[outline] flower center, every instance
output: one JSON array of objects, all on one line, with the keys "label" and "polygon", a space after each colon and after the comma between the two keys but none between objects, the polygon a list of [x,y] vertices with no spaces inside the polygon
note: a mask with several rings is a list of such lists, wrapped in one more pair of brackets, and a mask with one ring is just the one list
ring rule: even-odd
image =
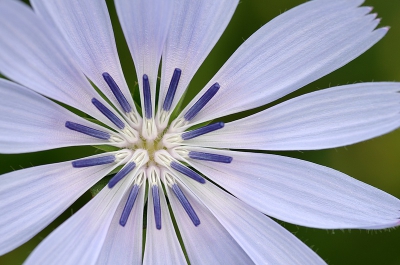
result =
[{"label": "flower center", "polygon": [[173,102],[181,74],[181,69],[175,68],[170,84],[160,111],[154,118],[152,99],[149,77],[145,74],[143,75],[142,96],[142,107],[143,113],[142,117],[138,115],[135,108],[131,106],[112,77],[107,73],[103,73],[103,78],[110,88],[124,113],[120,114],[109,108],[102,98],[92,98],[91,103],[115,126],[115,131],[97,129],[67,120],[64,127],[102,140],[108,140],[110,144],[121,148],[121,150],[84,159],[73,161],[72,166],[76,168],[112,164],[113,168],[122,167],[109,181],[108,187],[112,188],[125,178],[131,182],[131,189],[119,222],[121,226],[125,226],[139,192],[142,188],[147,190],[153,206],[156,229],[162,229],[160,196],[164,196],[163,185],[164,189],[170,188],[196,227],[200,224],[200,220],[195,211],[179,186],[181,182],[181,177],[188,177],[203,185],[207,180],[200,174],[187,165],[187,158],[213,162],[228,163],[232,162],[232,157],[217,154],[194,151],[189,151],[183,142],[225,127],[223,122],[212,123],[196,129],[182,132],[183,130],[214,96],[218,91],[220,87],[218,83],[213,84],[189,109],[184,115],[169,124]]}]

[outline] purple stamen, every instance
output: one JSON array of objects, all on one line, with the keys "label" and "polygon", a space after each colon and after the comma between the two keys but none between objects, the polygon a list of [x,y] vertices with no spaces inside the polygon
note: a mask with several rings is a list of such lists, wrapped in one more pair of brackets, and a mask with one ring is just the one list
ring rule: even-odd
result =
[{"label": "purple stamen", "polygon": [[149,80],[147,75],[145,73],[143,76],[143,88],[144,104],[145,116],[147,119],[151,119],[152,117],[152,109],[151,94]]},{"label": "purple stamen", "polygon": [[173,160],[170,164],[171,167],[177,171],[189,177],[198,182],[203,184],[205,183],[205,179],[196,172],[185,166],[181,164],[174,161]]},{"label": "purple stamen", "polygon": [[125,97],[121,91],[119,87],[109,73],[105,72],[102,74],[105,81],[108,85],[119,103],[123,110],[127,113],[131,112],[132,109],[130,105]]},{"label": "purple stamen", "polygon": [[156,227],[159,231],[161,228],[161,210],[160,201],[159,190],[157,185],[153,185],[152,188],[152,193],[154,209],[154,213],[155,219]]},{"label": "purple stamen", "polygon": [[136,199],[139,191],[139,186],[135,184],[131,190],[126,203],[124,207],[123,211],[121,215],[120,222],[119,220],[120,225],[124,227],[126,224],[129,216],[132,210]]},{"label": "purple stamen", "polygon": [[65,123],[65,127],[71,130],[72,130],[91,136],[100,139],[107,140],[111,137],[109,133],[105,132],[95,129],[76,123],[68,121]]},{"label": "purple stamen", "polygon": [[72,162],[72,166],[76,168],[88,167],[107,164],[113,163],[116,159],[114,155],[107,155],[109,156],[104,156],[100,157],[83,159],[77,160]]},{"label": "purple stamen", "polygon": [[183,140],[187,140],[192,139],[194,138],[222,128],[224,127],[224,123],[222,122],[216,122],[218,123],[213,123],[199,128],[194,130],[182,133],[181,137]]},{"label": "purple stamen", "polygon": [[191,205],[185,196],[182,191],[177,184],[173,184],[172,187],[172,189],[174,193],[180,202],[183,207],[195,226],[198,226],[200,223],[200,221],[196,213]]},{"label": "purple stamen", "polygon": [[104,115],[121,130],[124,129],[125,125],[124,122],[119,119],[114,113],[98,100],[96,98],[92,98],[92,102],[95,107]]},{"label": "purple stamen", "polygon": [[200,111],[211,99],[218,91],[220,87],[218,83],[215,83],[209,88],[193,106],[188,110],[184,116],[185,120],[188,121],[192,120]]},{"label": "purple stamen", "polygon": [[111,188],[113,187],[123,178],[134,169],[136,165],[134,162],[129,162],[131,163],[128,163],[110,180],[108,184],[109,188]]},{"label": "purple stamen", "polygon": [[207,153],[194,151],[190,151],[188,155],[190,158],[200,160],[216,162],[225,163],[231,163],[233,158],[229,156],[222,155],[216,154]]},{"label": "purple stamen", "polygon": [[180,79],[181,73],[181,69],[177,68],[175,68],[166,96],[163,105],[163,110],[165,111],[169,111],[172,105],[172,104],[176,91]]}]

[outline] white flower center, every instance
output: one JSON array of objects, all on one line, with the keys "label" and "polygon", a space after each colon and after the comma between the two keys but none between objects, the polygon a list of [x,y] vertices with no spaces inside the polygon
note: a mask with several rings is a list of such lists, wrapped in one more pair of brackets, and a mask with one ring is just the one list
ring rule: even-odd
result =
[{"label": "white flower center", "polygon": [[148,188],[148,194],[152,197],[156,227],[158,230],[162,228],[160,198],[161,194],[160,185],[171,189],[180,202],[195,226],[200,225],[200,220],[179,186],[180,176],[188,177],[202,184],[207,181],[203,176],[188,166],[188,159],[194,159],[225,163],[230,163],[233,159],[227,156],[209,153],[190,151],[182,142],[225,127],[223,122],[212,123],[190,131],[184,131],[188,126],[189,122],[196,116],[218,91],[220,87],[218,82],[211,86],[189,109],[185,114],[169,124],[172,104],[181,73],[181,69],[175,69],[168,91],[158,114],[154,118],[150,84],[147,74],[143,75],[142,102],[143,118],[139,116],[134,108],[130,105],[113,79],[107,72],[102,75],[125,113],[117,114],[101,100],[93,98],[91,102],[102,114],[118,128],[117,132],[110,133],[69,121],[65,123],[66,128],[104,140],[108,140],[110,144],[120,148],[121,150],[85,159],[77,160],[72,162],[73,167],[85,167],[111,164],[124,166],[108,181],[108,187],[112,188],[123,179],[130,182],[132,187],[120,220],[120,225],[125,226],[137,196],[141,188]]}]

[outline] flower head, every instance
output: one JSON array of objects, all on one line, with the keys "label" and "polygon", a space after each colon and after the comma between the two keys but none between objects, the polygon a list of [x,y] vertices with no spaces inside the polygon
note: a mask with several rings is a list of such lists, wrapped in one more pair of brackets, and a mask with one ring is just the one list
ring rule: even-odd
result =
[{"label": "flower head", "polygon": [[[329,229],[357,228],[375,229],[399,226],[400,201],[388,194],[332,169],[297,159],[247,150],[310,150],[336,147],[355,143],[392,131],[400,126],[400,83],[364,83],[331,88],[297,97],[250,116],[225,124],[222,117],[265,105],[337,69],[366,51],[386,34],[387,28],[376,28],[379,22],[369,7],[360,7],[361,0],[314,0],[287,11],[261,28],[240,47],[197,96],[182,110],[180,104],[191,79],[223,32],[239,1],[203,1],[117,0],[115,5],[136,69],[141,104],[136,103],[122,73],[106,4],[101,0],[59,1],[31,0],[32,9],[17,1],[3,0],[0,4],[0,22],[5,38],[0,40],[0,72],[13,81],[0,79],[0,110],[7,115],[0,116],[0,153],[22,153],[69,146],[98,145],[107,152],[76,160],[19,170],[0,176],[0,253],[5,253],[27,241],[52,221],[88,189],[107,175],[111,176],[106,186],[86,205],[45,239],[29,257],[25,264],[186,264],[183,247],[191,264],[320,264],[324,261],[294,236],[267,216],[304,226]],[[49,99],[61,102],[88,115],[81,117]],[[161,81],[157,79],[161,59]]]}]

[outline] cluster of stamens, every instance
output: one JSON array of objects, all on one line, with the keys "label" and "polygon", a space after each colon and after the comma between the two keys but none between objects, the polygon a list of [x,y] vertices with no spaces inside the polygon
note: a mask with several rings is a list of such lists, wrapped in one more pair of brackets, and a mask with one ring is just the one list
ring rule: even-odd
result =
[{"label": "cluster of stamens", "polygon": [[232,157],[217,154],[192,151],[187,150],[181,143],[224,127],[224,123],[220,122],[212,123],[193,130],[183,131],[182,127],[187,127],[188,124],[214,96],[218,91],[220,87],[218,83],[213,84],[182,117],[175,120],[168,126],[172,110],[172,105],[181,75],[181,70],[176,68],[172,76],[170,84],[161,109],[158,114],[158,123],[161,128],[157,128],[152,108],[150,83],[147,75],[143,74],[142,97],[143,95],[142,105],[143,113],[142,118],[128,101],[110,74],[103,72],[103,77],[124,112],[123,115],[118,115],[101,100],[94,98],[90,101],[101,113],[119,129],[112,133],[95,129],[72,121],[65,121],[65,128],[103,140],[107,140],[110,144],[122,149],[118,151],[97,156],[93,158],[81,159],[72,162],[72,166],[76,168],[113,164],[124,165],[108,182],[108,188],[112,188],[125,178],[130,177],[132,182],[131,189],[119,222],[121,226],[125,226],[141,188],[147,188],[152,198],[156,228],[161,230],[161,215],[160,192],[161,185],[164,185],[165,189],[170,188],[196,227],[200,224],[200,220],[195,211],[181,189],[178,175],[186,176],[202,184],[206,183],[205,177],[189,167],[186,162],[181,160],[194,159],[214,162],[227,163],[232,162]]}]

